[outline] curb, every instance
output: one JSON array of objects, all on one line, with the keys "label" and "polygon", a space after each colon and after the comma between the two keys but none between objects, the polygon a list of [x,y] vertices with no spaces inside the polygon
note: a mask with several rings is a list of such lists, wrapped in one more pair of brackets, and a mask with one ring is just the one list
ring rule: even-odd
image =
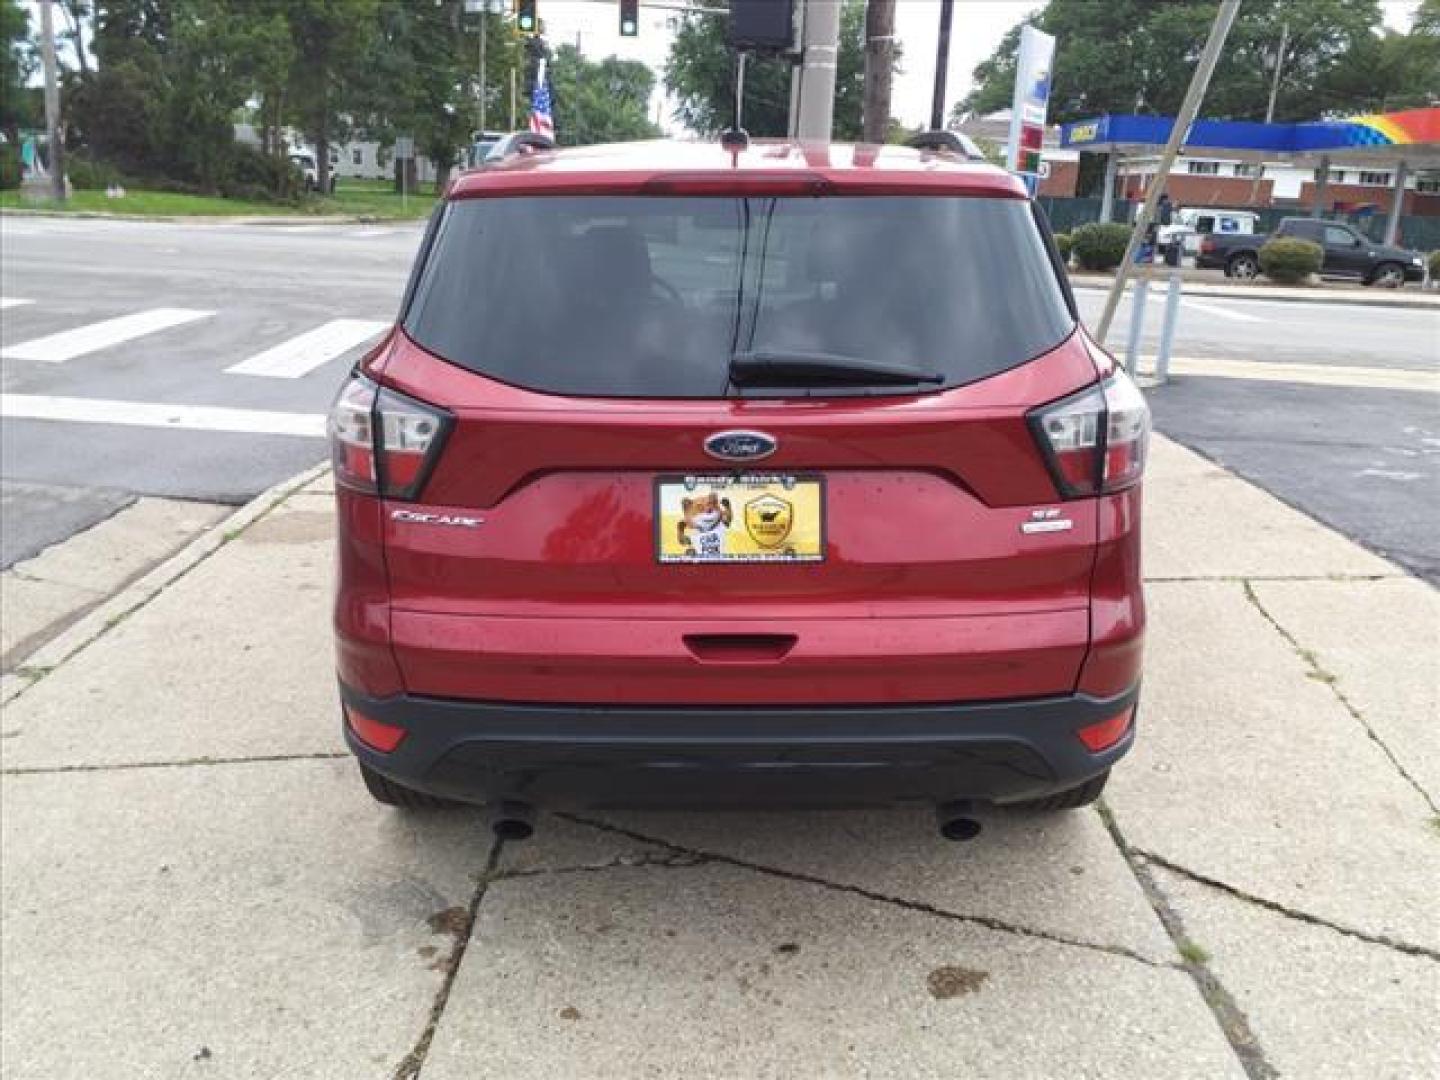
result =
[{"label": "curb", "polygon": [[0,207],[0,217],[68,219],[203,225],[239,224],[246,225],[297,225],[400,224],[422,222],[424,218],[390,218],[367,214],[353,215],[278,215],[270,216],[205,214],[175,215],[114,213],[102,211],[70,211]]},{"label": "curb", "polygon": [[329,471],[330,463],[326,461],[274,485],[192,540],[178,552],[91,610],[59,635],[25,658],[21,665],[0,679],[0,705],[7,705],[90,645],[127,617],[147,604],[167,588],[303,488]]},{"label": "curb", "polygon": [[[1317,291],[1312,294],[1297,293],[1293,290],[1271,294],[1264,291],[1266,286],[1250,289],[1201,283],[1185,282],[1182,295],[1241,300],[1255,300],[1304,304],[1343,304],[1381,309],[1403,309],[1440,311],[1440,298],[1423,295],[1377,295],[1370,291],[1350,290]],[[1071,277],[1072,287],[1081,290],[1108,290],[1113,283],[1113,279],[1086,277]]]}]

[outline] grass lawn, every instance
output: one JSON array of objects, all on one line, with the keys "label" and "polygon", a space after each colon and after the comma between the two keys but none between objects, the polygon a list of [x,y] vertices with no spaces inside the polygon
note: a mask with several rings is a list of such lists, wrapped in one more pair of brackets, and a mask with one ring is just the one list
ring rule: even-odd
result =
[{"label": "grass lawn", "polygon": [[436,200],[432,192],[411,196],[404,200],[383,181],[348,181],[341,184],[331,197],[307,197],[300,205],[294,205],[131,189],[123,199],[110,199],[101,191],[76,191],[60,208],[50,202],[28,202],[18,190],[0,191],[0,209],[60,209],[73,212],[103,212],[117,215],[202,216],[286,216],[351,215],[392,219],[424,218]]},{"label": "grass lawn", "polygon": [[315,200],[318,205],[325,207],[317,212],[369,216],[383,218],[422,218],[428,215],[436,200],[432,185],[425,185],[419,193],[409,192],[403,200],[390,181],[348,179],[339,181],[335,192],[327,198]]}]

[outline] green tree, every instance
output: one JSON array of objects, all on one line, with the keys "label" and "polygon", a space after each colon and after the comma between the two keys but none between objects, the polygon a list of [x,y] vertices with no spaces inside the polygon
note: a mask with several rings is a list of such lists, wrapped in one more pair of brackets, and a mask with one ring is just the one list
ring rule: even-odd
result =
[{"label": "green tree", "polygon": [[330,146],[348,135],[352,113],[361,99],[368,45],[376,27],[377,0],[284,0],[282,6],[294,50],[288,83],[286,110],[315,152],[318,183],[322,191],[329,190]]},{"label": "green tree", "polygon": [[[672,46],[665,69],[665,87],[679,99],[675,117],[693,131],[711,136],[731,126],[734,118],[735,56],[726,43],[727,17],[707,14],[688,16]],[[842,8],[833,127],[834,138],[853,141],[861,138],[864,76],[864,0],[845,0]],[[753,58],[747,62],[742,124],[753,136],[770,137],[784,136],[787,132],[792,64],[785,60]]]},{"label": "green tree", "polygon": [[[1173,115],[1178,110],[1214,16],[1214,0],[1169,0],[1161,5],[1147,0],[1050,0],[1046,7],[1010,29],[993,55],[974,69],[974,89],[956,108],[956,114],[992,112],[1010,106],[1020,26],[1027,21],[1058,38],[1051,101],[1051,120],[1065,122],[1109,112]],[[1320,112],[1354,112],[1367,104],[1351,89],[1325,93],[1334,72],[1373,40],[1382,18],[1377,0],[1246,0],[1232,29],[1206,97],[1201,115],[1217,118],[1263,120],[1272,76],[1265,59],[1278,47],[1282,26],[1289,26],[1275,119],[1312,119]]]},{"label": "green tree", "polygon": [[4,51],[0,59],[0,128],[13,145],[18,141],[18,128],[32,124],[26,84],[36,67],[33,45],[30,35],[28,12],[19,5],[18,0],[0,0],[0,44]]},{"label": "green tree", "polygon": [[1408,34],[1401,34],[1387,29],[1360,42],[1320,79],[1317,85],[1317,103],[1326,111],[1392,111],[1440,104],[1440,0],[1422,0]]},{"label": "green tree", "polygon": [[[465,18],[460,0],[444,0],[419,6],[411,0],[382,0],[377,11],[375,32],[361,67],[364,72],[354,114],[359,131],[388,145],[398,134],[414,137],[417,150],[437,165],[437,191],[444,186],[459,149],[465,145],[478,122],[478,23]],[[492,126],[501,104],[499,89],[508,86],[510,70],[523,70],[524,53],[520,35],[509,21],[493,15],[482,15],[486,19],[487,117]]]},{"label": "green tree", "polygon": [[558,140],[567,146],[655,138],[661,135],[660,128],[649,119],[649,103],[656,77],[645,64],[611,57],[597,63],[587,60],[573,45],[560,45],[549,67]]},{"label": "green tree", "polygon": [[235,155],[232,117],[254,93],[259,76],[287,54],[288,27],[263,0],[96,0],[92,43],[98,69],[73,81],[69,113],[93,155],[134,175],[162,177],[207,190],[217,190],[228,179]]}]

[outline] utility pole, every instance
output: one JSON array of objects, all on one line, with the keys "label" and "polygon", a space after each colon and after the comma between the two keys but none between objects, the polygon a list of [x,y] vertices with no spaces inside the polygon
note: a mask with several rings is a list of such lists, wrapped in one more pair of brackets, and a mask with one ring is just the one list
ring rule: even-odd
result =
[{"label": "utility pole", "polygon": [[1284,60],[1285,51],[1288,43],[1288,23],[1282,23],[1282,31],[1279,46],[1275,56],[1274,73],[1265,116],[1265,123],[1270,124],[1273,119]]},{"label": "utility pole", "polygon": [[1155,174],[1151,181],[1106,302],[1097,330],[1097,341],[1104,342],[1113,319],[1138,247],[1150,224],[1174,162],[1196,116],[1229,32],[1239,11],[1240,0],[1222,0],[1206,43],[1198,62]]},{"label": "utility pole", "polygon": [[802,140],[830,141],[832,133],[840,18],[840,0],[805,0],[803,69],[799,94],[799,118],[796,128],[797,137]]},{"label": "utility pole", "polygon": [[64,159],[53,18],[53,0],[41,0],[41,47],[44,72],[44,106],[47,132],[48,166],[50,173],[52,199],[62,203],[66,197]]},{"label": "utility pole", "polygon": [[[1282,30],[1279,45],[1274,57],[1273,67],[1274,71],[1265,114],[1265,124],[1271,124],[1273,120],[1288,39],[1288,21],[1282,24]],[[1254,206],[1263,176],[1263,163],[1258,163],[1256,175],[1253,180],[1247,204]]]},{"label": "utility pole", "polygon": [[479,82],[477,108],[477,137],[483,139],[486,126],[487,42],[487,12],[482,9],[479,15],[479,41],[478,74]]},{"label": "utility pole", "polygon": [[953,0],[941,0],[940,20],[930,126],[930,130],[941,130],[944,126],[944,109],[949,59],[951,28],[953,16]]},{"label": "utility pole", "polygon": [[863,117],[863,141],[879,145],[885,142],[888,131],[891,104],[894,45],[895,0],[867,0],[865,34],[866,33]]}]

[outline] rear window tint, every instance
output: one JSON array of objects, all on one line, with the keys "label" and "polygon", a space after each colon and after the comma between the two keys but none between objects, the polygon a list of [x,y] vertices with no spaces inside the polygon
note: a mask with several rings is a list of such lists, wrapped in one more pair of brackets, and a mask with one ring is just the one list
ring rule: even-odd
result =
[{"label": "rear window tint", "polygon": [[947,387],[968,383],[1016,366],[1054,347],[1073,330],[1073,320],[1028,204],[1022,200],[955,197],[730,197],[566,196],[458,200],[447,208],[407,313],[405,329],[421,346],[450,362],[513,385],[557,394],[628,397],[714,397],[737,393],[728,378],[730,357],[738,351],[773,350],[831,354],[942,373]]}]

